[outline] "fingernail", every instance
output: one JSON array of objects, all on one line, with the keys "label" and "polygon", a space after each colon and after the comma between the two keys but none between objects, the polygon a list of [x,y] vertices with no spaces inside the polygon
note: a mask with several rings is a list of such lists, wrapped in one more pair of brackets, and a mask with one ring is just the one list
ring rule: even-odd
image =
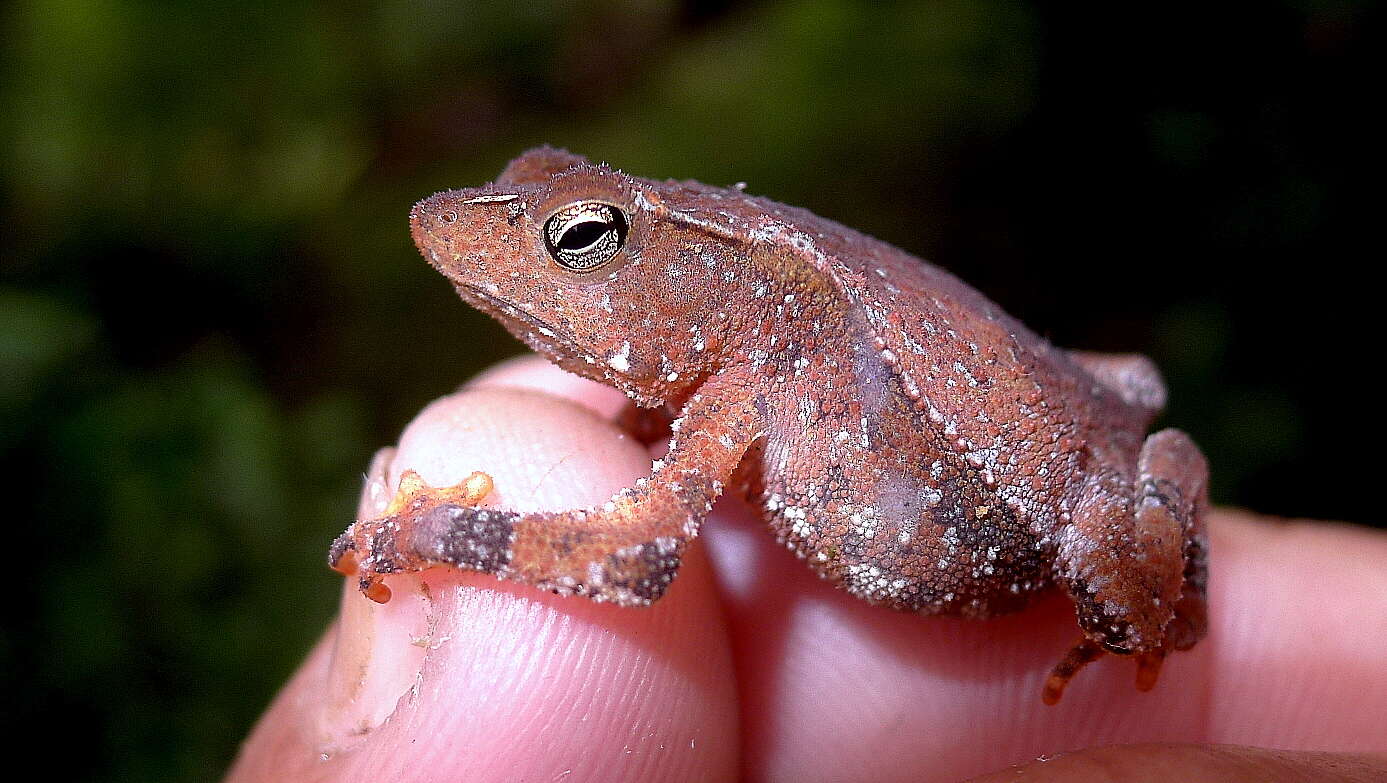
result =
[{"label": "fingernail", "polygon": [[417,589],[406,588],[401,582],[418,580],[412,574],[391,578],[396,582],[393,601],[383,604],[375,603],[360,593],[352,579],[345,580],[322,712],[323,729],[327,735],[339,741],[368,733],[385,721],[416,682],[424,662],[425,648],[410,641],[428,638],[427,604]]},{"label": "fingernail", "polygon": [[[341,747],[352,739],[369,733],[387,719],[401,699],[414,686],[424,661],[425,649],[409,640],[428,638],[428,605],[417,586],[417,576],[410,574],[391,576],[393,599],[383,604],[368,599],[359,589],[354,575],[344,579],[334,643],[321,712],[321,728],[331,744]],[[363,489],[357,518],[369,519],[383,514],[393,492],[389,471],[396,450],[383,448],[374,456]]]}]

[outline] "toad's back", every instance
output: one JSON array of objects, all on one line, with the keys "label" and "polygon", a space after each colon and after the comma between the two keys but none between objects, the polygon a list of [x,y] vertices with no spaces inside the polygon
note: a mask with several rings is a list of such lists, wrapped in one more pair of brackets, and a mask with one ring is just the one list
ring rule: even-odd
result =
[{"label": "toad's back", "polygon": [[[1053,581],[1054,535],[1068,520],[1070,510],[1094,482],[1131,487],[1143,436],[1161,398],[1160,379],[1145,358],[1077,354],[1055,348],[956,277],[898,249],[801,209],[693,183],[666,183],[665,197],[686,207],[680,217],[737,241],[771,247],[769,264],[812,269],[832,280],[840,313],[815,311],[814,328],[837,321],[840,333],[813,343],[814,356],[805,356],[803,312],[765,332],[756,345],[779,364],[779,383],[767,397],[771,434],[742,471],[753,499],[763,505],[777,537],[822,573],[864,599],[915,611],[982,616],[1017,608]],[[774,301],[804,296],[804,270],[768,272]]]}]

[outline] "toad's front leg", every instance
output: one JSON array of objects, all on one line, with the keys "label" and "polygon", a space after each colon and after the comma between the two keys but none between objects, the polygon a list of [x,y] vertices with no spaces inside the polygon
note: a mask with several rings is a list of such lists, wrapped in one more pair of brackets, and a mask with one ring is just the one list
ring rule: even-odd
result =
[{"label": "toad's front leg", "polygon": [[748,388],[726,378],[710,380],[684,407],[665,458],[657,462],[652,476],[617,494],[601,507],[557,512],[522,513],[475,507],[490,488],[485,474],[474,474],[455,488],[431,488],[409,472],[402,478],[400,490],[383,519],[357,521],[333,543],[329,560],[334,569],[358,576],[363,593],[380,602],[391,597],[381,580],[383,575],[449,566],[492,574],[564,594],[578,594],[626,605],[645,605],[659,598],[675,575],[685,549],[746,450],[764,429]]}]

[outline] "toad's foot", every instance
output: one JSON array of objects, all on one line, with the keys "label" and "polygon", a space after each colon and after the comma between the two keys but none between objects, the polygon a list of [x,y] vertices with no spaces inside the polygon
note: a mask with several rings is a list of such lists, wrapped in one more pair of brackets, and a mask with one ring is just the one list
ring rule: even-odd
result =
[{"label": "toad's foot", "polygon": [[[1042,687],[1042,702],[1052,706],[1059,702],[1068,683],[1083,667],[1108,653],[1101,645],[1085,637],[1081,638],[1053,668]],[[1169,651],[1189,649],[1197,639],[1187,640],[1169,636],[1166,645],[1153,650],[1137,653],[1132,656],[1137,666],[1135,685],[1138,690],[1143,692],[1151,690],[1157,682],[1162,665]],[[1182,623],[1177,612],[1177,618],[1172,624]]]},{"label": "toad's foot", "polygon": [[1074,599],[1084,639],[1063,658],[1046,681],[1042,697],[1049,705],[1058,702],[1065,685],[1079,669],[1106,652],[1135,657],[1138,664],[1136,685],[1141,690],[1149,690],[1156,681],[1164,658],[1171,652],[1191,649],[1207,633],[1207,537],[1203,518],[1207,504],[1207,463],[1195,444],[1180,430],[1164,430],[1147,437],[1140,455],[1132,507],[1121,503],[1122,491],[1096,483],[1091,494],[1081,504],[1059,553],[1059,575]]},{"label": "toad's foot", "polygon": [[[329,554],[329,566],[345,575],[358,577],[361,591],[369,598],[379,603],[390,601],[391,591],[381,580],[384,574],[414,571],[453,561],[432,558],[413,544],[422,531],[434,530],[447,523],[463,509],[477,506],[493,489],[492,477],[482,472],[474,472],[452,487],[430,488],[414,470],[406,470],[401,477],[398,489],[381,519],[356,521],[334,541]],[[496,562],[503,553],[505,543],[480,531],[473,543],[473,558],[480,567]],[[477,511],[478,522],[485,523],[484,511]],[[505,512],[492,512],[500,523]]]},{"label": "toad's foot", "polygon": [[[1157,682],[1163,662],[1170,652],[1188,650],[1203,637],[1207,624],[1207,612],[1202,586],[1199,591],[1187,590],[1176,607],[1174,616],[1166,628],[1164,643],[1155,649],[1132,654],[1137,666],[1135,685],[1138,691],[1150,691]],[[1047,705],[1058,704],[1066,685],[1083,667],[1111,651],[1104,649],[1102,645],[1086,637],[1082,637],[1051,671],[1043,686],[1042,699]]]},{"label": "toad's foot", "polygon": [[454,487],[432,488],[411,471],[402,477],[400,489],[382,518],[356,522],[334,542],[328,561],[335,570],[357,577],[363,594],[382,604],[392,597],[383,576],[441,566],[489,574],[564,595],[578,595],[628,606],[646,606],[661,597],[674,577],[687,544],[712,498],[669,481],[640,480],[634,489],[624,490],[600,508],[528,513],[476,507],[492,488],[490,476],[476,472]]}]

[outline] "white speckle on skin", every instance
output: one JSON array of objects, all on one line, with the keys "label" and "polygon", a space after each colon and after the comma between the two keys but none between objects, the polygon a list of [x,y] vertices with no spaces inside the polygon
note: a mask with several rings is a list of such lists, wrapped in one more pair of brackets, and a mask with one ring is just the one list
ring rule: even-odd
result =
[{"label": "white speckle on skin", "polygon": [[631,368],[629,361],[629,355],[631,347],[630,342],[625,342],[621,350],[608,359],[607,364],[613,369],[619,372],[628,372]]},{"label": "white speckle on skin", "polygon": [[605,573],[602,565],[597,562],[589,562],[587,569],[587,580],[590,587],[598,587],[602,586],[605,580]]}]

